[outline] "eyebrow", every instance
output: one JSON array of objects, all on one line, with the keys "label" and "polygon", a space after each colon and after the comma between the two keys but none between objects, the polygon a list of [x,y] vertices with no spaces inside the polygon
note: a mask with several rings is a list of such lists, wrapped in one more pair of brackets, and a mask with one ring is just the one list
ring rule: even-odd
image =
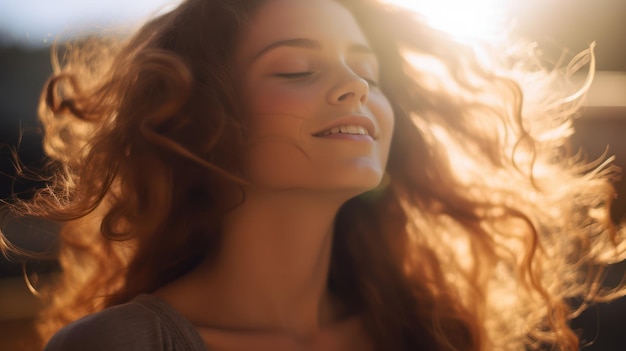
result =
[{"label": "eyebrow", "polygon": [[[295,39],[280,40],[272,43],[261,50],[253,57],[253,61],[257,59],[262,56],[268,52],[280,47],[289,47],[302,48],[316,50],[321,50],[322,46],[320,42],[315,40],[303,38],[293,38]],[[357,43],[349,45],[348,51],[353,53],[368,54],[375,55],[374,51],[368,46],[364,44]]]}]

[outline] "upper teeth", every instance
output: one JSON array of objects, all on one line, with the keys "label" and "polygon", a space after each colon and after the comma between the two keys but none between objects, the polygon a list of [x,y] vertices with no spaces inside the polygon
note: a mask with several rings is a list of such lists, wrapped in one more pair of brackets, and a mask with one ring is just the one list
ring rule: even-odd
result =
[{"label": "upper teeth", "polygon": [[366,128],[362,126],[354,125],[342,125],[320,133],[321,136],[323,136],[342,133],[340,134],[368,135],[370,135],[369,134]]}]

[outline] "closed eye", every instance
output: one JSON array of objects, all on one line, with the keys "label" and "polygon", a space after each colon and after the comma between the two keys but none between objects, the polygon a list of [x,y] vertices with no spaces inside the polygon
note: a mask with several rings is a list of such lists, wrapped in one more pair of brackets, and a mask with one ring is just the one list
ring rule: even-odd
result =
[{"label": "closed eye", "polygon": [[[294,80],[306,78],[312,75],[313,75],[314,72],[309,71],[305,71],[303,72],[280,73],[278,73],[274,74],[274,76],[290,80]],[[364,77],[360,77],[368,83],[369,87],[374,88],[378,87],[379,86],[378,82],[372,79]]]},{"label": "closed eye", "polygon": [[306,72],[302,72],[282,73],[277,73],[273,75],[280,78],[291,79],[300,79],[305,78],[310,76],[314,73],[313,72],[307,71]]}]

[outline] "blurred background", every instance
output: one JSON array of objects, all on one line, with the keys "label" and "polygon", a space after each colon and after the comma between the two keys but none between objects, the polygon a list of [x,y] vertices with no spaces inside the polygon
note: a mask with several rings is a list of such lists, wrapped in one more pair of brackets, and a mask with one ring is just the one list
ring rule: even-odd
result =
[{"label": "blurred background", "polygon": [[[591,161],[606,152],[615,156],[615,164],[626,169],[626,20],[626,0],[477,0],[471,1],[433,0],[388,0],[416,8],[431,18],[433,24],[461,36],[486,36],[496,34],[500,25],[514,26],[516,34],[536,42],[548,62],[557,62],[561,56],[572,57],[595,41],[598,72],[583,114],[575,123],[574,146],[582,148]],[[159,0],[55,0],[5,0],[0,3],[0,199],[8,199],[12,193],[27,199],[42,183],[17,177],[13,160],[14,151],[26,166],[36,169],[42,165],[41,128],[37,121],[36,113],[41,87],[51,73],[50,46],[53,41],[62,41],[91,33],[128,30],[150,16],[171,8],[177,1]],[[28,340],[33,338],[32,320],[39,306],[23,280],[22,265],[0,258],[0,350],[28,350]],[[592,351],[623,351],[626,344],[626,299],[609,304],[603,304],[590,309],[573,323],[590,345],[582,349]],[[21,219],[8,220],[4,229],[16,245],[35,251],[53,251],[55,243],[54,225]],[[615,184],[619,194],[612,214],[615,220],[621,220],[626,212],[626,182],[620,181]],[[55,261],[29,262],[26,267],[29,272],[39,272],[38,280],[57,269]],[[625,271],[624,265],[614,265],[609,274],[608,281],[620,279]]]}]

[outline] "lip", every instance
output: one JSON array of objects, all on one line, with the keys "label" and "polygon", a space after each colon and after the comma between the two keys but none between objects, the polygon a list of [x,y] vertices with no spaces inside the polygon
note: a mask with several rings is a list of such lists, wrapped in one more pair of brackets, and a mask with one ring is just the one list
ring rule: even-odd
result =
[{"label": "lip", "polygon": [[359,115],[351,115],[342,117],[335,119],[330,123],[326,125],[322,128],[316,132],[311,135],[317,137],[322,137],[318,135],[335,127],[339,127],[345,125],[353,125],[360,126],[366,129],[369,135],[374,140],[378,140],[378,135],[376,127],[373,121],[369,118],[365,116]]}]

